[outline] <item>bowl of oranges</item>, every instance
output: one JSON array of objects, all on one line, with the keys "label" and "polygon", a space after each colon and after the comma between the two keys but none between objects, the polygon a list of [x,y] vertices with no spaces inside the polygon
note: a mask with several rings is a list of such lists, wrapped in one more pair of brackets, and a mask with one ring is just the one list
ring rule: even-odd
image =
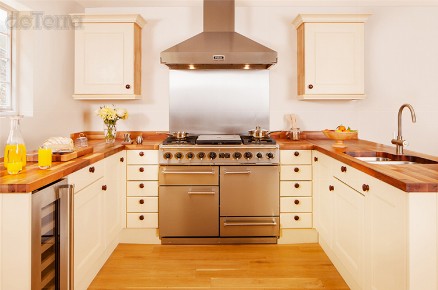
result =
[{"label": "bowl of oranges", "polygon": [[337,130],[332,130],[326,129],[322,131],[326,137],[336,141],[332,146],[338,148],[343,148],[347,147],[344,142],[346,140],[358,139],[358,132],[357,130],[353,130],[349,127],[347,127],[343,125],[339,125],[336,129]]}]

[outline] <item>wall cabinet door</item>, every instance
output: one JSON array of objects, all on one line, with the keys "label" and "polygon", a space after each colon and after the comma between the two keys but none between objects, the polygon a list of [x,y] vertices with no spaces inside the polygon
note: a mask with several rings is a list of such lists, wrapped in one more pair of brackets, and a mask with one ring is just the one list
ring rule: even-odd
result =
[{"label": "wall cabinet door", "polygon": [[319,18],[314,15],[300,15],[294,22],[297,27],[298,63],[298,97],[301,99],[360,99],[364,98],[364,21],[364,15],[329,15],[321,15]]},{"label": "wall cabinet door", "polygon": [[[114,15],[114,19],[108,21],[108,16],[102,16],[101,20],[95,15],[83,15],[74,19],[80,24],[81,28],[75,30],[75,81],[74,98],[81,99],[133,99],[138,98],[141,94],[141,28],[138,21],[138,16],[132,19],[125,18],[119,19],[117,15]],[[120,22],[116,21],[118,18]]]}]

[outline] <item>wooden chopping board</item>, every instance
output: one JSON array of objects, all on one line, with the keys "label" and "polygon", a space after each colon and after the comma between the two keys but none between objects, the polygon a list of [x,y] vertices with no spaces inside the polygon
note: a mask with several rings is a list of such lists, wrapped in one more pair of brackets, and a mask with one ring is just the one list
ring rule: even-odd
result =
[{"label": "wooden chopping board", "polygon": [[[71,160],[84,155],[89,154],[93,152],[93,147],[91,146],[87,146],[89,147],[74,148],[76,149],[72,152],[68,153],[56,153],[52,154],[52,161],[57,162],[62,162]],[[26,160],[30,162],[37,162],[38,160],[38,152],[39,151],[36,150],[29,152],[26,157]]]}]

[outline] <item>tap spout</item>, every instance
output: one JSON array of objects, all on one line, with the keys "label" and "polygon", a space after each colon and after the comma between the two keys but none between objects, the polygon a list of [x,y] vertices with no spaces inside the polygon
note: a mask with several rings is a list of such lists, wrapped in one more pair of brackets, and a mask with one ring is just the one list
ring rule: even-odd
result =
[{"label": "tap spout", "polygon": [[401,155],[403,154],[403,146],[408,145],[407,141],[403,140],[402,133],[402,115],[403,109],[407,107],[410,110],[411,114],[412,122],[415,123],[416,121],[416,117],[415,112],[413,108],[410,104],[403,104],[400,108],[398,112],[398,130],[397,139],[392,139],[391,142],[392,144],[396,145],[396,154]]}]

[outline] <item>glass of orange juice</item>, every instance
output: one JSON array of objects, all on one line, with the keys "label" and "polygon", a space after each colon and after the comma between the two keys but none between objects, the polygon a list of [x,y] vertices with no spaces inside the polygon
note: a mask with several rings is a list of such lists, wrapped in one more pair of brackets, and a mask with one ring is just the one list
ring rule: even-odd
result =
[{"label": "glass of orange juice", "polygon": [[4,161],[4,165],[6,168],[8,173],[11,174],[18,174],[23,168],[26,164],[25,165],[26,155],[26,150],[24,144],[7,144],[5,148]]},{"label": "glass of orange juice", "polygon": [[38,150],[38,165],[40,169],[47,169],[51,167],[52,163],[52,151],[50,148],[44,147],[40,147]]}]

